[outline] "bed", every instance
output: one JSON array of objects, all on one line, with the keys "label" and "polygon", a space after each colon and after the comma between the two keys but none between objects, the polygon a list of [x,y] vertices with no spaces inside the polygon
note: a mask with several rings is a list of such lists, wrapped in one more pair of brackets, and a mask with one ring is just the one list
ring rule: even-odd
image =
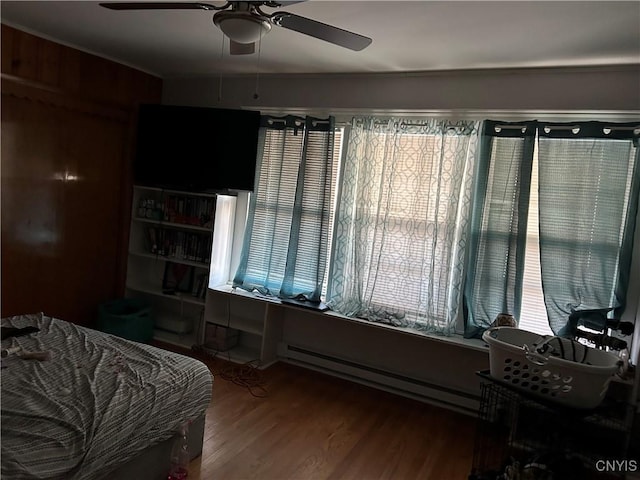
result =
[{"label": "bed", "polygon": [[1,382],[1,477],[8,479],[77,479],[90,480],[108,478],[131,479],[167,479],[172,441],[181,424],[188,421],[191,458],[201,454],[205,414],[211,400],[213,378],[207,366],[195,359],[147,345],[130,341],[44,315],[40,313],[2,318],[3,334],[7,327],[24,328],[32,325],[40,330],[32,334],[2,339],[2,350],[20,346],[23,352],[46,351],[51,355],[48,360],[26,359],[15,353],[2,359]]}]

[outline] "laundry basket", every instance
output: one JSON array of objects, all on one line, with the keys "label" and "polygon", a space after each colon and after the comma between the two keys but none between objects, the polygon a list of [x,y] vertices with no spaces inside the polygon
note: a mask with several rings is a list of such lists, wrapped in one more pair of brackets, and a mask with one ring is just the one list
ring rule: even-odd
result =
[{"label": "laundry basket", "polygon": [[490,375],[494,378],[533,395],[566,406],[583,409],[596,408],[604,398],[611,380],[619,370],[622,363],[618,356],[608,352],[589,347],[570,339],[550,336],[543,336],[521,329],[510,327],[494,327],[483,332],[483,339],[490,347]]},{"label": "laundry basket", "polygon": [[149,303],[142,299],[136,298],[123,298],[110,301],[99,305],[98,330],[125,338],[131,340],[143,343],[150,343],[153,336],[154,323]]}]

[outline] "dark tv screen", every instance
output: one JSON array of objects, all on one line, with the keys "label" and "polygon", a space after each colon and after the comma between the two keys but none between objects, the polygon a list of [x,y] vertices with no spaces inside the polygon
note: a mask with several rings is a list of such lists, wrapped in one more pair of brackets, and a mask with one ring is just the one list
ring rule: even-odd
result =
[{"label": "dark tv screen", "polygon": [[178,190],[199,191],[254,190],[254,184],[260,115],[257,111],[149,104],[143,104],[139,110],[136,153],[134,164],[134,180],[136,184]]}]

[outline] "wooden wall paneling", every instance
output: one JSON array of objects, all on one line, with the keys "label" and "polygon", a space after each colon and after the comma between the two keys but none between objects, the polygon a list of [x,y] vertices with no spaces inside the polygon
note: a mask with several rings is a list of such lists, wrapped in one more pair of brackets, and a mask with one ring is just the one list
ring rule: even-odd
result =
[{"label": "wooden wall paneling", "polygon": [[122,69],[117,72],[115,83],[110,87],[120,102],[154,103],[159,103],[162,93],[161,85],[153,77],[131,69]]},{"label": "wooden wall paneling", "polygon": [[81,64],[80,84],[80,89],[83,93],[90,92],[105,101],[109,102],[120,103],[116,95],[118,91],[112,87],[116,84],[117,70],[114,64],[109,63],[100,58],[90,56],[83,54],[84,58]]},{"label": "wooden wall paneling", "polygon": [[1,30],[0,43],[0,48],[1,54],[0,67],[2,72],[7,74],[11,73],[12,68],[11,65],[13,58],[12,52],[13,48],[13,42],[14,34],[15,30],[8,27],[2,26]]},{"label": "wooden wall paneling", "polygon": [[43,109],[36,103],[2,94],[2,166],[1,197],[2,212],[2,315],[24,313],[49,309],[55,305],[55,299],[51,299],[52,289],[62,281],[63,275],[55,269],[60,265],[57,260],[62,254],[63,231],[62,192],[59,183],[53,179],[61,169],[57,156],[50,153],[57,151],[56,140],[60,127],[51,109]]},{"label": "wooden wall paneling", "polygon": [[38,68],[37,62],[39,58],[38,51],[39,43],[37,37],[30,35],[14,35],[12,45],[11,56],[12,54],[11,69],[11,74],[20,77],[32,80],[37,80]]},{"label": "wooden wall paneling", "polygon": [[131,164],[135,135],[135,117],[138,103],[160,103],[163,80],[139,71],[2,25],[2,190],[1,194],[2,232],[2,316],[29,312],[42,311],[78,323],[93,323],[99,303],[124,294],[132,186]]},{"label": "wooden wall paneling", "polygon": [[51,42],[41,42],[38,51],[39,57],[38,68],[39,66],[38,80],[46,84],[47,84],[59,87],[60,86],[62,49],[61,45]]},{"label": "wooden wall paneling", "polygon": [[114,103],[132,110],[140,103],[149,103],[160,102],[162,90],[162,79],[127,66],[38,37],[2,24],[2,73],[18,78],[39,82],[48,86],[58,88],[68,94],[73,94],[80,98],[89,99],[105,104]]},{"label": "wooden wall paneling", "polygon": [[2,112],[3,126],[8,125],[9,135],[2,134],[2,215],[3,280],[2,285],[3,316],[37,310],[78,323],[91,324],[96,316],[98,304],[115,297],[118,290],[118,262],[122,236],[120,220],[125,159],[123,155],[129,122],[3,94]]},{"label": "wooden wall paneling", "polygon": [[81,76],[81,52],[73,49],[63,48],[61,53],[61,57],[59,79],[59,86],[64,91],[77,94],[80,90]]},{"label": "wooden wall paneling", "polygon": [[97,319],[97,304],[117,296],[118,268],[121,229],[119,219],[122,208],[122,182],[124,166],[123,146],[127,138],[127,123],[120,123],[103,117],[73,114],[69,116],[62,160],[69,175],[64,184],[63,209],[65,213],[65,231],[67,235],[64,244],[68,281],[76,286],[77,291],[66,290],[69,303],[80,297],[82,309],[79,313],[82,319]]},{"label": "wooden wall paneling", "polygon": [[133,69],[119,69],[111,86],[111,91],[114,99],[118,99],[127,103],[135,103],[136,98],[143,98],[138,94],[138,90],[136,83],[137,78]]}]

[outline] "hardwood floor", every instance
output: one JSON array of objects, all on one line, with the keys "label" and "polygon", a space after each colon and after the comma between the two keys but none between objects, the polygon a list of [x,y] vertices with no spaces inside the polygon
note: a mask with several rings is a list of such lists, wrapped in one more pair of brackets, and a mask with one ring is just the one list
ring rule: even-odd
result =
[{"label": "hardwood floor", "polygon": [[207,413],[202,456],[191,462],[188,480],[236,480],[253,479],[270,480],[293,479],[405,479],[448,480],[466,479],[471,469],[476,420],[470,417],[292,365],[279,363],[259,372],[264,382],[264,390],[252,389],[257,394],[267,394],[262,398],[253,396],[248,389],[223,378],[235,375],[224,369],[235,366],[224,361],[203,359],[214,372],[213,398]]}]

